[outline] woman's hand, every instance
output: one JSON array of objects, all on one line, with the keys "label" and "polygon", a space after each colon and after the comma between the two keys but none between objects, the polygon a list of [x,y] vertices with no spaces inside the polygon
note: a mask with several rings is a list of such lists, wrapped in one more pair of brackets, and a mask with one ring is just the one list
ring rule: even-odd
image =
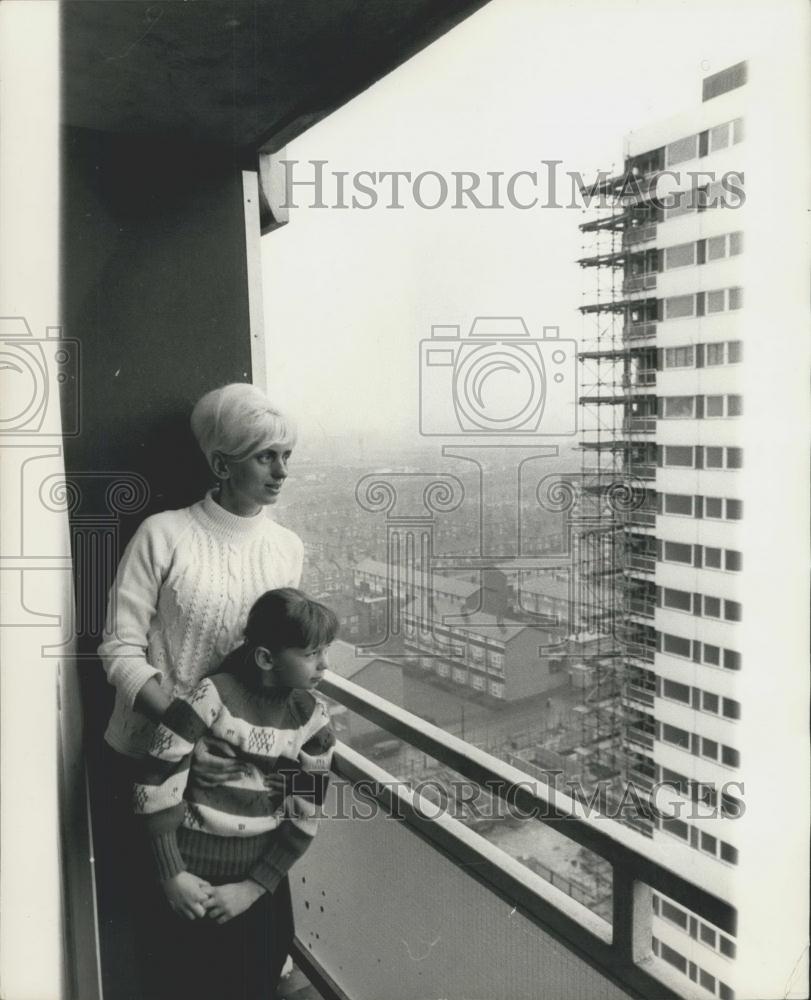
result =
[{"label": "woman's hand", "polygon": [[258,882],[248,879],[241,882],[221,885],[212,888],[211,900],[207,912],[208,918],[214,920],[219,924],[223,924],[248,909],[266,890]]},{"label": "woman's hand", "polygon": [[248,766],[235,759],[236,751],[231,745],[224,741],[209,736],[198,740],[194,748],[191,767],[193,777],[196,783],[203,787],[214,787],[251,772]]},{"label": "woman's hand", "polygon": [[162,882],[162,887],[171,908],[180,915],[192,920],[204,917],[211,902],[211,896],[213,888],[207,881],[184,870],[173,877]]}]

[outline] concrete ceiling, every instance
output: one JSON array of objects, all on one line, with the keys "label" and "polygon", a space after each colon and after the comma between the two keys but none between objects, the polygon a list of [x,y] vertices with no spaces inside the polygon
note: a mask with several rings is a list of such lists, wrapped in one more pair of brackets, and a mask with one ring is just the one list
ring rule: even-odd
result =
[{"label": "concrete ceiling", "polygon": [[253,150],[274,151],[382,77],[488,1],[484,0],[64,0],[62,7],[63,120],[66,124],[104,131],[133,134],[166,134]]}]

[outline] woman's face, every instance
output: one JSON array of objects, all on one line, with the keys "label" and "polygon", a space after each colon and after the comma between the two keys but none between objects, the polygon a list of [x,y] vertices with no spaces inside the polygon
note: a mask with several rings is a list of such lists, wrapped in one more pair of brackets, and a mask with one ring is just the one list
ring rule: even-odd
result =
[{"label": "woman's face", "polygon": [[[271,443],[247,459],[237,462],[225,459],[220,459],[220,467],[217,471],[220,479],[220,501],[230,512],[245,516],[256,514],[261,507],[276,503],[283,484],[288,474],[288,463],[292,453],[292,444],[285,442]],[[219,476],[220,471],[227,474]]]}]

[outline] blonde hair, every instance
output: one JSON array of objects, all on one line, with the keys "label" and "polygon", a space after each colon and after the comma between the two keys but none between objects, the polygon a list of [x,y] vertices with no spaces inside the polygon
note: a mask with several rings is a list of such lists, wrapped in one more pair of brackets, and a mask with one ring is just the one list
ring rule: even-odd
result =
[{"label": "blonde hair", "polygon": [[191,428],[210,466],[214,452],[218,452],[231,461],[243,461],[271,443],[295,443],[296,429],[292,420],[273,406],[261,389],[248,383],[232,383],[208,392],[198,401],[191,414]]}]

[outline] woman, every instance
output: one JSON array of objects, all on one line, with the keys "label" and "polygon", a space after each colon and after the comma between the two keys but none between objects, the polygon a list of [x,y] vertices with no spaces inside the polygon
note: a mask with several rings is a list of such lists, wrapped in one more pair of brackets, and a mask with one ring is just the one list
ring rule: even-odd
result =
[{"label": "woman", "polygon": [[[285,481],[296,433],[292,424],[256,386],[233,383],[206,394],[196,405],[191,416],[192,429],[218,483],[202,500],[188,508],[156,514],[142,522],[123,555],[110,596],[104,639],[99,651],[108,680],[116,689],[114,709],[104,737],[108,746],[105,781],[113,804],[95,852],[107,861],[107,905],[102,907],[113,919],[111,948],[127,947],[115,932],[126,938],[127,900],[136,904],[152,891],[148,884],[149,866],[141,845],[134,842],[128,798],[138,759],[146,756],[158,718],[177,695],[187,693],[217,668],[226,655],[239,644],[250,607],[268,589],[299,586],[304,548],[298,536],[266,516],[265,508],[275,504]],[[217,784],[239,772],[244,765],[222,756],[227,750],[199,744],[194,754],[195,777]],[[278,888],[280,918],[289,919],[289,894],[286,882]],[[203,878],[199,882],[199,917],[203,917],[211,888]],[[141,996],[137,984],[131,992],[114,983],[115,996]],[[140,965],[150,965],[141,948]]]}]

